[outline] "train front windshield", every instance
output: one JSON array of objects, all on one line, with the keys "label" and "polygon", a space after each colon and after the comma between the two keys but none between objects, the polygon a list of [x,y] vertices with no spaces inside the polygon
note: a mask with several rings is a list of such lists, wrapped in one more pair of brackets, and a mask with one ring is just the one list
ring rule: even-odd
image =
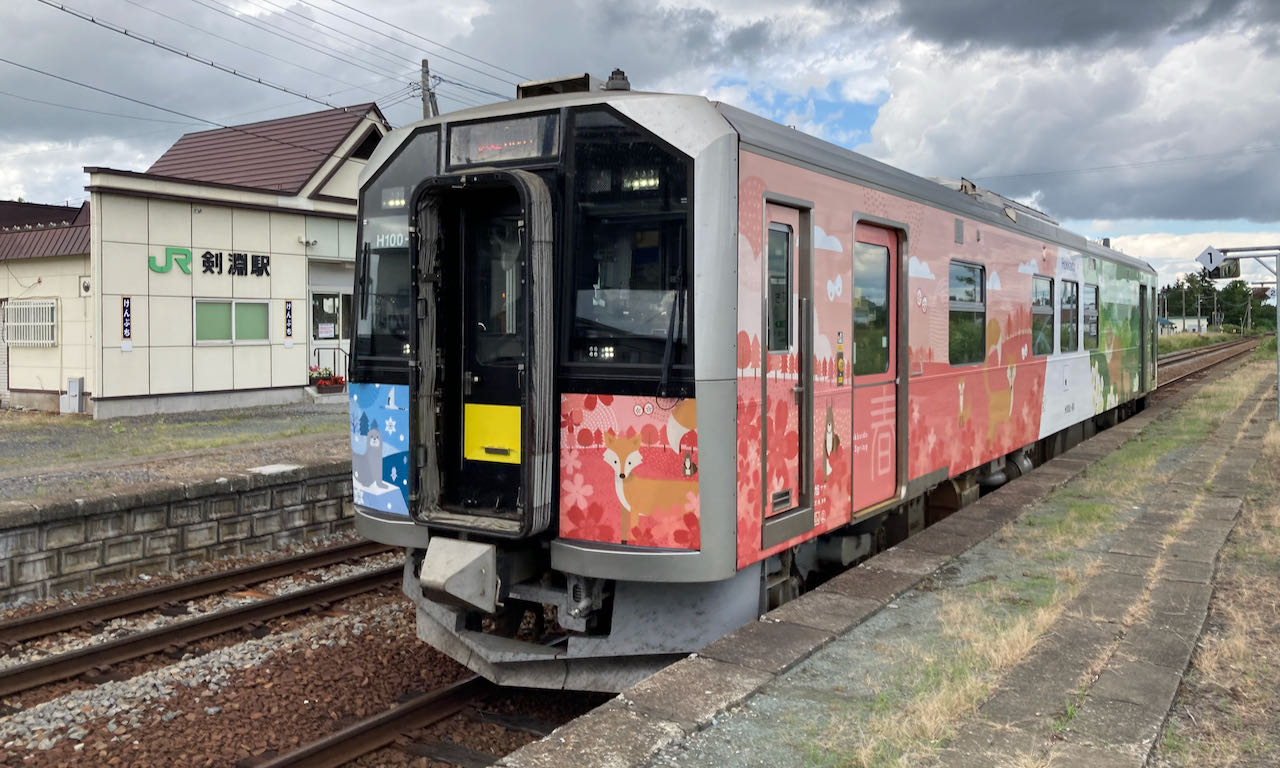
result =
[{"label": "train front windshield", "polygon": [[[469,519],[485,516],[484,530],[501,535],[523,535],[549,526],[556,502],[554,465],[530,458],[558,454],[559,398],[562,393],[692,396],[691,161],[605,106],[446,125],[444,148],[434,126],[412,137],[361,192],[361,229],[356,291],[356,335],[351,374],[354,384],[400,385],[415,423],[404,425],[406,457],[392,459],[386,435],[378,434],[385,462],[398,474],[384,481],[404,489],[406,515],[447,528],[470,529]],[[353,425],[381,398],[402,397],[390,388],[353,397]],[[354,425],[353,451],[370,442]],[[420,365],[423,374],[410,377],[412,363]]]},{"label": "train front windshield", "polygon": [[438,134],[432,130],[412,137],[385,170],[361,193],[359,206],[361,216],[355,292],[355,340],[352,363],[352,381],[408,384],[408,363],[413,351],[413,311],[410,196],[417,183],[424,177],[433,175],[438,165]]}]

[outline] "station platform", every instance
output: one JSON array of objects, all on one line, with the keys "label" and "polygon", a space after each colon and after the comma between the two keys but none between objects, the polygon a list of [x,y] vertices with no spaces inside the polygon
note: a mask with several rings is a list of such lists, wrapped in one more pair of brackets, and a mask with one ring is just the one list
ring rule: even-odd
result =
[{"label": "station platform", "polygon": [[903,764],[974,768],[1005,764],[1134,768],[1147,764],[1205,624],[1218,557],[1243,508],[1260,443],[1276,413],[1276,378],[1267,373],[1210,434],[1170,434],[1163,420],[1197,396],[1193,391],[1171,396],[890,549],[638,684],[597,709],[501,760],[506,768],[834,765]]}]

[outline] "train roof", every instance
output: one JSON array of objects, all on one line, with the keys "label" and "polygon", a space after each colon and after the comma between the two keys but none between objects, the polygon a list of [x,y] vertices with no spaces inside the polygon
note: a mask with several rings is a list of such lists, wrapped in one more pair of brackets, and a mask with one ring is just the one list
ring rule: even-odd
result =
[{"label": "train roof", "polygon": [[846,178],[951,211],[957,214],[1054,242],[1077,251],[1124,264],[1144,272],[1155,273],[1154,269],[1146,262],[1101,245],[1062,227],[1044,213],[979,187],[963,178],[958,182],[921,177],[727,104],[715,103],[715,107],[737,132],[743,146],[757,152],[828,174]]},{"label": "train roof", "polygon": [[361,176],[361,183],[417,128],[441,123],[478,120],[528,112],[594,104],[615,104],[645,100],[682,102],[687,109],[693,101],[714,110],[738,136],[741,147],[826,174],[848,179],[1005,229],[1016,231],[1154,275],[1155,270],[1146,262],[1097,243],[1061,227],[1046,214],[960,179],[959,183],[921,177],[722,102],[713,102],[701,96],[622,90],[590,90],[529,97],[466,109],[421,121],[394,130],[383,139]]}]

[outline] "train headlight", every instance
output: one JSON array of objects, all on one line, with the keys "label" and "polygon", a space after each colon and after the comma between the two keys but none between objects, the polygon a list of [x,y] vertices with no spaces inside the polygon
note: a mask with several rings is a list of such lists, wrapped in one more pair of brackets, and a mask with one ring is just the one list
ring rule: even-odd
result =
[{"label": "train headlight", "polygon": [[404,208],[406,204],[406,189],[402,186],[385,188],[382,192],[382,209],[395,209]]},{"label": "train headlight", "polygon": [[653,169],[646,170],[635,170],[629,171],[623,176],[622,188],[626,191],[648,191],[657,189],[660,185],[660,176],[658,171]]}]

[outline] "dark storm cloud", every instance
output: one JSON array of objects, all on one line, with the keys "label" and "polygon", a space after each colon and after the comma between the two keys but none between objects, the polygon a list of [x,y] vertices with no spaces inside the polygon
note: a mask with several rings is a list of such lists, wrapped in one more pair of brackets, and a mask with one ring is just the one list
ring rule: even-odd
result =
[{"label": "dark storm cloud", "polygon": [[1029,2],[1025,0],[970,0],[964,3],[929,0],[901,0],[897,21],[917,36],[948,45],[996,46],[1023,49],[1061,48],[1142,47],[1161,35],[1196,35],[1226,25],[1275,22],[1280,14],[1271,0],[1075,0],[1071,2]]},{"label": "dark storm cloud", "polygon": [[[33,4],[8,12],[0,56],[61,77],[65,80],[0,63],[0,91],[53,104],[40,104],[0,94],[0,108],[11,117],[18,112],[23,118],[3,120],[4,137],[9,142],[60,141],[107,135],[126,138],[160,132],[160,150],[182,133],[327,108],[324,104],[257,84],[42,5]],[[353,85],[367,85],[382,77],[378,71],[361,70],[251,26],[238,19],[194,6],[184,21],[199,23],[203,34],[172,20],[138,11],[120,3],[83,0],[85,10],[140,35],[329,103],[343,105],[372,100],[374,93],[362,88],[334,94]],[[397,73],[407,82],[416,62],[407,55],[398,73],[395,62],[364,57],[370,69]],[[343,47],[313,29],[310,40],[341,56]],[[122,99],[65,81],[76,81],[136,100]],[[395,88],[396,82],[378,84],[379,93]],[[267,19],[289,31],[288,19]],[[117,118],[104,112],[144,119]],[[287,60],[307,67],[289,66]],[[167,4],[159,10],[174,11]]]},{"label": "dark storm cloud", "polygon": [[540,4],[520,3],[495,9],[472,20],[472,31],[456,45],[482,58],[507,60],[513,68],[538,79],[578,72],[606,73],[616,66],[626,69],[636,87],[642,88],[690,68],[706,65],[724,69],[768,55],[795,38],[784,26],[761,21],[735,23],[712,10],[660,7],[648,0],[623,0],[609,3],[577,2],[569,13],[561,9],[554,21],[555,34],[526,34],[529,29],[549,29],[552,25]]},{"label": "dark storm cloud", "polygon": [[1280,205],[1280,191],[1273,182],[1278,163],[1272,160],[1225,171],[1213,164],[1195,163],[1162,171],[1103,172],[1079,174],[1065,178],[991,179],[978,182],[1009,197],[1026,199],[1036,194],[1036,205],[1059,220],[1120,219],[1227,220],[1240,219],[1262,223],[1275,221]]}]

